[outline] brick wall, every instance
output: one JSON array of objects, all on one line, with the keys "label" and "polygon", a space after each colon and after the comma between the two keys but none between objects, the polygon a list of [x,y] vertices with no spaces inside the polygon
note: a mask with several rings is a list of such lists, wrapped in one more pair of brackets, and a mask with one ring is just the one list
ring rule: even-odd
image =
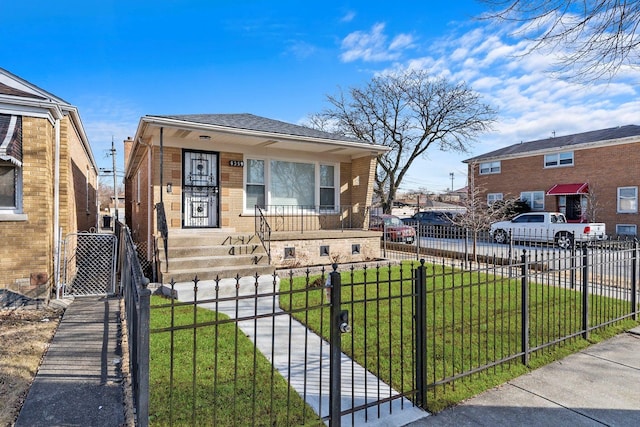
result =
[{"label": "brick wall", "polygon": [[[554,184],[588,183],[598,206],[596,221],[606,223],[609,235],[615,233],[615,224],[636,224],[640,230],[640,217],[638,213],[617,214],[617,188],[625,186],[640,186],[640,171],[637,166],[640,161],[640,142],[593,148],[574,150],[574,166],[568,167],[544,168],[544,155],[538,155],[522,158],[501,160],[501,174],[478,175],[478,165],[475,166],[475,184],[481,191],[481,196],[486,200],[486,193],[503,193],[504,197],[519,197],[522,191],[548,191]],[[558,209],[556,196],[545,196],[545,211],[554,211]]]},{"label": "brick wall", "polygon": [[24,221],[0,221],[0,233],[3,243],[0,247],[0,285],[10,286],[28,284],[32,274],[44,273],[50,279],[53,273],[53,151],[55,146],[54,129],[48,120],[39,118],[23,117],[23,164],[22,168],[23,190],[23,210],[28,219]]}]

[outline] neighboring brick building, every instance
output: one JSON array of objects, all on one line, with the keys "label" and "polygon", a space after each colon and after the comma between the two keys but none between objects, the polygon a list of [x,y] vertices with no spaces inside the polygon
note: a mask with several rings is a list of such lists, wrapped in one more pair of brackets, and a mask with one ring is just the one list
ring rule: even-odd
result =
[{"label": "neighboring brick building", "polygon": [[[331,229],[330,221],[344,220],[346,214],[360,215],[360,232],[366,226],[363,221],[371,202],[377,155],[388,148],[304,127],[247,114],[210,114],[177,116],[145,116],[141,118],[135,137],[125,142],[125,165],[126,221],[136,241],[152,248],[159,233],[154,208],[158,202],[163,202],[171,242],[171,235],[179,232],[202,236],[204,232],[217,235],[254,234],[256,230],[256,205],[262,206],[266,213],[279,215],[271,222],[272,232],[285,230],[296,232],[292,239],[301,240],[309,235],[301,235],[302,229],[292,230],[295,219],[304,217],[306,231]],[[302,251],[306,253],[305,263],[317,263],[323,242],[316,240],[312,245],[287,241],[286,246],[298,248],[298,262]],[[356,258],[361,261],[364,248],[354,251],[348,242],[335,243],[329,250],[343,261]],[[375,256],[379,256],[379,236],[369,231],[367,243],[375,242]],[[277,261],[280,251],[275,244],[271,248]]]},{"label": "neighboring brick building", "polygon": [[97,218],[96,205],[97,168],[76,107],[22,79],[0,68],[0,234],[2,241],[0,248],[0,288],[8,288],[25,293],[36,288],[45,289],[54,285],[56,254],[60,235],[88,230],[96,225]]},{"label": "neighboring brick building", "polygon": [[637,235],[640,218],[638,208],[638,189],[640,182],[640,126],[629,125],[516,144],[466,160],[468,167],[470,180],[489,204],[498,199],[519,198],[528,202],[532,210],[564,212],[569,221],[580,222],[590,221],[605,222],[609,235]]}]

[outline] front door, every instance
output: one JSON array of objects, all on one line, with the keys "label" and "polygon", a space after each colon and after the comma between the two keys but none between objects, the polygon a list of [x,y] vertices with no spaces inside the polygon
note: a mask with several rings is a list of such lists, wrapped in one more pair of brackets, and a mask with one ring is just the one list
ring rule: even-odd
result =
[{"label": "front door", "polygon": [[183,228],[210,228],[219,227],[219,198],[218,175],[218,153],[185,150],[183,156]]}]

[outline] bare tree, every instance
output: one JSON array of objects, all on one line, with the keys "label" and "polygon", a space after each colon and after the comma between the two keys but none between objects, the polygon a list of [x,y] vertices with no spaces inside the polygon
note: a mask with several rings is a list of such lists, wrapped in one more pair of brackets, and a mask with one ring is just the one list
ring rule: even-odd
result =
[{"label": "bare tree", "polygon": [[346,94],[342,91],[337,96],[327,96],[333,107],[322,113],[325,119],[334,123],[343,134],[365,141],[390,147],[390,151],[379,156],[375,179],[375,194],[380,199],[384,213],[389,213],[399,187],[406,173],[417,158],[424,156],[432,145],[443,151],[467,152],[470,146],[480,134],[490,129],[497,113],[488,105],[481,103],[480,96],[463,83],[452,84],[443,78],[434,78],[423,70],[411,70],[396,74],[388,74],[375,77],[363,87],[351,87]]},{"label": "bare tree", "polygon": [[522,23],[518,33],[535,41],[531,51],[549,48],[560,53],[561,58],[558,64],[558,71],[570,79],[584,81],[590,81],[605,77],[613,78],[623,66],[639,67],[640,63],[640,1],[634,0],[542,0],[538,1],[518,0],[480,0],[490,7],[491,11],[483,16],[484,18]]},{"label": "bare tree", "polygon": [[513,215],[515,209],[519,202],[518,198],[510,198],[501,200],[489,205],[487,201],[483,196],[483,189],[475,181],[475,169],[478,164],[471,163],[469,167],[469,174],[468,197],[463,201],[462,205],[465,209],[464,213],[457,215],[452,219],[455,225],[459,226],[467,230],[469,236],[472,240],[472,259],[477,261],[477,243],[479,235],[482,231],[488,230],[491,223],[503,220]]}]

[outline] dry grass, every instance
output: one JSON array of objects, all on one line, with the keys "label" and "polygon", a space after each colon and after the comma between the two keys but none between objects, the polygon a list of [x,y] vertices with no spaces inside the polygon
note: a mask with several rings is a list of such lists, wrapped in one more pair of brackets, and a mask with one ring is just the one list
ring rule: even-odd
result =
[{"label": "dry grass", "polygon": [[18,415],[31,384],[60,320],[62,310],[47,309],[29,310],[19,309],[15,310],[0,310],[0,397],[0,426],[7,426],[12,425]]}]

